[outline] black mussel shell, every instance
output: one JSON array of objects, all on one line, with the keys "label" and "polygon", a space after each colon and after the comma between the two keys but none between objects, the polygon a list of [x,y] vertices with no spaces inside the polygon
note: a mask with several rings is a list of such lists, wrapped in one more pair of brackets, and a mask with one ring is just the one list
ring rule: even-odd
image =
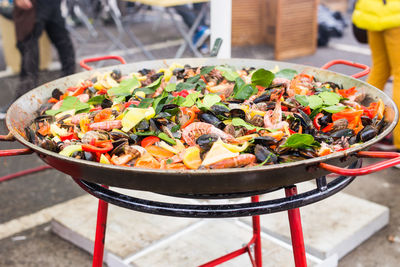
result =
[{"label": "black mussel shell", "polygon": [[165,122],[165,118],[170,117],[171,117],[171,114],[167,112],[161,112],[157,114],[155,118],[157,120],[159,120],[160,118],[162,124],[163,121],[164,122]]},{"label": "black mussel shell", "polygon": [[26,127],[25,130],[26,137],[29,142],[36,144],[36,141],[37,137],[34,130],[29,127]]},{"label": "black mussel shell", "polygon": [[378,133],[377,129],[370,125],[368,125],[362,129],[357,135],[356,141],[359,142],[364,142],[368,141],[372,139],[378,135]]},{"label": "black mussel shell", "polygon": [[55,117],[54,119],[54,116],[48,115],[39,115],[41,116],[37,116],[34,120],[34,122],[38,123],[39,122],[43,122],[45,121],[50,122],[54,121]]},{"label": "black mussel shell", "polygon": [[97,77],[94,77],[91,79],[92,83],[96,83],[98,81]]},{"label": "black mussel shell", "polygon": [[57,88],[55,88],[52,92],[52,97],[59,100],[60,98],[63,94],[63,92]]},{"label": "black mussel shell", "polygon": [[314,135],[314,139],[319,142],[324,142],[329,144],[333,142],[333,138],[330,136],[326,134],[320,133],[318,133]]},{"label": "black mussel shell", "polygon": [[211,106],[210,110],[216,115],[220,115],[225,116],[230,113],[229,112],[230,110],[226,106],[220,105],[215,105]]},{"label": "black mussel shell", "polygon": [[151,70],[150,69],[142,68],[144,69],[137,71],[143,76],[144,76],[151,72]]},{"label": "black mussel shell", "polygon": [[73,158],[80,159],[84,159],[84,155],[83,151],[76,151],[72,153],[71,156]]},{"label": "black mussel shell", "polygon": [[[158,126],[164,125],[165,126],[169,124],[170,122],[167,118],[163,117],[157,117],[153,119],[156,121],[156,122]],[[164,113],[164,116],[168,116],[171,114],[167,113]],[[158,115],[160,115],[159,113]]]},{"label": "black mussel shell", "polygon": [[278,144],[278,141],[274,138],[270,136],[258,136],[260,137],[256,137],[253,139],[254,144],[258,144],[267,147],[269,146]]},{"label": "black mussel shell", "polygon": [[44,103],[44,104],[40,106],[38,110],[38,114],[39,116],[41,115],[45,115],[45,112],[50,109],[51,109],[51,107],[55,104],[51,103]]},{"label": "black mussel shell", "polygon": [[91,86],[89,87],[88,88],[89,92],[93,94],[94,94],[98,91],[93,87]]},{"label": "black mussel shell", "polygon": [[114,148],[110,151],[110,155],[119,154],[124,152],[124,148],[127,143],[128,145],[128,140],[126,139],[120,139],[120,140],[112,142]]},{"label": "black mussel shell", "polygon": [[385,117],[383,115],[383,117],[378,123],[377,121],[375,128],[376,128],[378,135],[381,132],[386,125]]},{"label": "black mussel shell", "polygon": [[271,96],[271,92],[269,91],[267,91],[260,96],[256,98],[256,99],[252,102],[256,104],[261,102],[265,102],[269,101]]},{"label": "black mussel shell", "polygon": [[40,146],[45,149],[48,150],[55,152],[58,152],[58,148],[56,143],[52,140],[50,139],[45,139],[41,142]]},{"label": "black mussel shell", "polygon": [[321,86],[321,87],[327,85],[329,85],[330,88],[335,89],[343,89],[343,86],[341,86],[333,82],[324,82]]},{"label": "black mussel shell", "polygon": [[103,109],[110,108],[113,106],[113,102],[112,101],[108,99],[104,99],[101,104],[101,106]]},{"label": "black mussel shell", "polygon": [[119,80],[121,77],[122,76],[121,71],[120,69],[114,69],[111,74],[111,77],[115,80]]},{"label": "black mussel shell", "polygon": [[356,144],[357,142],[357,136],[353,136],[349,138],[348,142],[350,146]]},{"label": "black mussel shell", "polygon": [[318,121],[321,127],[321,129],[326,127],[328,124],[332,122],[332,115],[329,113],[318,119]]},{"label": "black mussel shell", "polygon": [[161,125],[153,118],[149,120],[149,130],[155,132],[155,133],[159,133],[160,131],[159,125],[160,127]]},{"label": "black mussel shell", "polygon": [[139,140],[139,136],[135,134],[129,134],[129,140],[128,140],[130,145],[138,144]]},{"label": "black mussel shell", "polygon": [[244,102],[244,100],[234,99],[229,99],[231,100],[226,100],[227,103],[235,104],[239,104]]},{"label": "black mussel shell", "polygon": [[203,150],[207,150],[211,149],[212,146],[214,142],[215,142],[218,140],[218,136],[213,134],[204,134],[206,135],[201,135],[201,136],[197,138],[196,142]]},{"label": "black mussel shell", "polygon": [[337,131],[336,131],[331,134],[330,136],[335,139],[338,139],[342,137],[351,137],[355,135],[354,130],[350,129],[342,129]]},{"label": "black mussel shell", "polygon": [[275,163],[273,164],[277,163],[278,159],[278,158],[275,154],[265,147],[261,145],[257,144],[254,149],[254,153],[258,162],[263,163],[261,162],[267,161],[263,164]]},{"label": "black mussel shell", "polygon": [[137,130],[140,131],[145,131],[149,129],[150,125],[149,120],[148,122],[145,118],[144,120],[140,121],[138,125],[136,127]]},{"label": "black mussel shell", "polygon": [[161,112],[165,112],[163,111],[176,108],[179,108],[179,106],[175,104],[166,104],[168,105],[164,105],[161,110]]},{"label": "black mussel shell", "polygon": [[119,131],[112,131],[108,133],[110,137],[111,140],[116,141],[122,139],[129,139],[129,135],[126,134],[126,133]]},{"label": "black mussel shell", "polygon": [[210,113],[203,113],[199,115],[199,119],[204,122],[211,124],[220,129],[224,129],[226,125],[220,120],[217,117]]},{"label": "black mussel shell", "polygon": [[372,119],[367,116],[361,116],[362,125],[365,127],[365,126],[373,124],[372,123]]},{"label": "black mussel shell", "polygon": [[156,81],[157,79],[163,75],[163,74],[161,71],[160,73],[156,73],[151,76],[150,78],[152,82]]},{"label": "black mussel shell", "polygon": [[240,118],[244,120],[246,119],[246,114],[244,110],[240,109],[232,109],[231,111],[230,109],[230,113],[229,111],[231,117],[236,118]]}]

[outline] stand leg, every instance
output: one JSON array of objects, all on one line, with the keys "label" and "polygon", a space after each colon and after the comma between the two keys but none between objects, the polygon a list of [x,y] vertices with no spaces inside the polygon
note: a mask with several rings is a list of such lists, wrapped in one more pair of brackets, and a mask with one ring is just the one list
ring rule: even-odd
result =
[{"label": "stand leg", "polygon": [[[206,263],[197,267],[213,267],[228,261],[241,255],[245,253],[248,253],[251,262],[253,267],[262,267],[262,256],[261,241],[260,216],[256,215],[252,216],[253,234],[252,238],[246,246],[239,249],[216,259]],[[259,202],[259,195],[251,197],[252,202]],[[254,258],[251,252],[251,246],[254,245]]]},{"label": "stand leg", "polygon": [[[104,250],[105,240],[106,226],[108,210],[108,203],[102,200],[99,200],[97,218],[96,229],[95,240],[93,258],[92,267],[102,267],[103,265],[103,260]],[[103,186],[107,188],[109,187],[107,186]]]},{"label": "stand leg", "polygon": [[[307,265],[305,251],[304,241],[302,229],[300,213],[299,208],[288,210],[288,215],[290,227],[292,243],[293,252],[294,256],[295,264],[296,267],[306,267]],[[297,195],[297,186],[286,187],[285,190],[286,197],[291,197],[289,196]]]},{"label": "stand leg", "polygon": [[[257,215],[252,217],[253,229],[253,238],[255,238],[254,243],[254,248],[255,264],[253,264],[257,267],[262,267],[262,256],[261,237],[260,218],[260,217],[261,216]],[[258,202],[259,200],[259,196],[253,196],[252,198],[252,202]]]}]

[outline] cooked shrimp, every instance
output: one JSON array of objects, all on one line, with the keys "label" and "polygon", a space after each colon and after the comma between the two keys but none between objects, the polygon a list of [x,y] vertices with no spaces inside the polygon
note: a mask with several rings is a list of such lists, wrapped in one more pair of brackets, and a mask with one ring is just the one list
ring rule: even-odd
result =
[{"label": "cooked shrimp", "polygon": [[212,125],[207,123],[201,122],[194,122],[189,125],[182,130],[182,136],[185,141],[189,146],[193,146],[196,145],[196,139],[202,135],[207,134],[214,134],[221,138],[223,141],[228,142],[236,142],[236,140],[232,135],[228,134]]},{"label": "cooked shrimp", "polygon": [[215,86],[211,86],[208,88],[211,93],[216,93],[225,95],[225,97],[227,97],[231,95],[233,91],[234,87],[234,84],[232,83],[222,83],[220,84]]},{"label": "cooked shrimp", "polygon": [[264,118],[264,126],[265,128],[274,129],[281,129],[283,128],[285,124],[289,124],[285,121],[282,121],[282,116],[281,103],[279,100],[276,104],[275,108],[272,112],[272,110],[268,110],[265,115]]},{"label": "cooked shrimp", "polygon": [[110,121],[104,121],[90,124],[89,127],[92,130],[104,130],[108,131],[114,129],[118,129],[122,127],[122,123],[121,120],[114,120]]},{"label": "cooked shrimp", "polygon": [[212,169],[233,168],[238,167],[242,167],[256,162],[256,158],[255,155],[246,153],[248,154],[241,154],[235,157],[227,159],[222,160],[209,166]]},{"label": "cooked shrimp", "polygon": [[78,95],[77,98],[83,103],[84,103],[88,102],[89,98],[90,98],[88,94],[80,94],[82,95]]}]

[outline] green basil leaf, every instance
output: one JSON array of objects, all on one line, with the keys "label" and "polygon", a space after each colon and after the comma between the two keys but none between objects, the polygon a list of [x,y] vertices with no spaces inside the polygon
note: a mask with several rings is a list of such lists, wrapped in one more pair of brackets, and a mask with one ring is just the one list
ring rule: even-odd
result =
[{"label": "green basil leaf", "polygon": [[201,75],[205,75],[211,72],[215,67],[216,66],[205,66],[207,67],[202,67],[200,73]]},{"label": "green basil leaf", "polygon": [[134,94],[135,93],[139,91],[141,91],[145,93],[146,95],[155,93],[156,89],[153,89],[148,87],[144,87],[142,88],[138,88],[134,90]]},{"label": "green basil leaf", "polygon": [[150,88],[155,90],[159,87],[164,76],[165,75],[161,75],[160,77],[149,85],[148,85],[145,87]]},{"label": "green basil leaf", "polygon": [[256,129],[258,131],[265,129],[265,128],[255,126],[251,124],[244,121],[243,119],[235,117],[235,118],[232,119],[232,125],[235,126],[240,126],[244,127],[248,130],[251,130]]},{"label": "green basil leaf", "polygon": [[122,81],[121,82],[118,87],[113,87],[108,90],[107,93],[110,96],[127,96],[132,94],[133,90],[141,86],[141,84],[139,80],[134,76],[132,78],[126,79]]},{"label": "green basil leaf", "polygon": [[347,106],[343,106],[333,105],[334,106],[329,106],[322,108],[324,111],[331,113],[337,113],[345,109],[346,107]]},{"label": "green basil leaf", "polygon": [[187,96],[186,95],[185,101],[180,105],[182,106],[189,107],[193,106],[196,102],[197,99],[200,94],[199,92],[195,92],[193,93],[192,93]]},{"label": "green basil leaf", "polygon": [[173,145],[176,145],[176,141],[172,138],[171,138],[166,134],[164,132],[160,132],[158,135],[159,138]]},{"label": "green basil leaf", "polygon": [[181,105],[185,102],[185,98],[181,96],[178,96],[174,98],[172,103],[177,105],[179,106],[183,106]]},{"label": "green basil leaf", "polygon": [[245,85],[239,89],[239,91],[234,96],[235,99],[245,100],[249,98],[254,92],[254,88],[249,84],[247,84]]},{"label": "green basil leaf", "polygon": [[268,87],[272,82],[275,77],[275,75],[270,71],[269,71],[262,68],[257,70],[253,73],[251,80],[252,85],[256,86],[257,85],[264,87]]},{"label": "green basil leaf", "polygon": [[169,83],[164,90],[168,92],[172,92],[176,90],[176,84],[174,83]]},{"label": "green basil leaf", "polygon": [[146,99],[142,99],[138,106],[138,108],[147,108],[153,103],[154,99],[152,98],[144,98]]},{"label": "green basil leaf", "polygon": [[322,99],[323,98],[321,98],[317,95],[311,95],[310,97],[309,95],[307,99],[309,103],[309,107],[312,109],[315,109],[321,107],[324,103]]},{"label": "green basil leaf", "polygon": [[319,108],[315,109],[314,109],[309,116],[311,120],[312,119],[316,116],[316,115],[322,111],[322,107]]},{"label": "green basil leaf", "polygon": [[200,77],[200,75],[196,75],[194,76],[189,78],[184,82],[189,83],[197,83],[199,81]]},{"label": "green basil leaf", "polygon": [[171,128],[171,132],[174,133],[178,131],[178,129],[179,131],[181,127],[178,123],[177,125],[175,125]]},{"label": "green basil leaf", "polygon": [[176,91],[180,92],[180,91],[184,90],[188,90],[195,89],[196,88],[196,84],[183,82],[182,83],[178,83],[176,86]]},{"label": "green basil leaf", "polygon": [[173,116],[177,115],[180,110],[177,106],[176,108],[168,109],[163,110],[168,113],[172,116]]},{"label": "green basil leaf", "polygon": [[223,77],[229,81],[235,81],[239,76],[239,75],[235,70],[230,67],[226,66],[217,66],[216,69],[220,71]]},{"label": "green basil leaf", "polygon": [[97,95],[99,96],[95,96],[89,99],[89,101],[87,103],[90,105],[96,105],[101,104],[106,97],[104,96],[106,95]]},{"label": "green basil leaf", "polygon": [[323,101],[325,105],[326,105],[330,106],[338,104],[341,98],[341,95],[338,94],[333,92],[326,92],[326,91],[319,94],[318,95]]},{"label": "green basil leaf", "polygon": [[237,99],[244,100],[248,99],[254,92],[254,87],[253,87],[249,84],[247,84],[244,82],[242,78],[238,77],[235,81],[235,85],[233,90],[234,94],[233,93],[233,98]]},{"label": "green basil leaf", "polygon": [[213,105],[218,103],[222,100],[221,99],[218,95],[214,94],[208,94],[203,98],[203,102],[197,101],[198,105],[196,105],[200,108],[210,109]]},{"label": "green basil leaf", "polygon": [[306,95],[295,95],[295,99],[303,106],[306,107],[309,105],[308,99]]},{"label": "green basil leaf", "polygon": [[303,149],[316,146],[319,146],[319,143],[315,141],[313,136],[309,134],[302,134],[294,133],[296,134],[292,134],[286,141],[285,144],[281,145],[281,147],[288,147],[294,149]]},{"label": "green basil leaf", "polygon": [[196,84],[196,91],[201,91],[206,88],[206,84],[201,78]]},{"label": "green basil leaf", "polygon": [[61,106],[60,109],[56,110],[48,110],[47,109],[46,114],[50,115],[54,115],[53,116],[59,113],[70,110],[75,110],[75,113],[77,113],[88,110],[90,109],[90,105],[87,103],[82,103],[77,97],[71,96],[67,96],[63,101]]},{"label": "green basil leaf", "polygon": [[157,136],[157,134],[153,131],[146,131],[144,132],[136,132],[135,134],[138,136]]},{"label": "green basil leaf", "polygon": [[283,69],[279,71],[275,74],[276,77],[285,78],[289,80],[291,80],[299,73],[296,70],[292,69]]}]

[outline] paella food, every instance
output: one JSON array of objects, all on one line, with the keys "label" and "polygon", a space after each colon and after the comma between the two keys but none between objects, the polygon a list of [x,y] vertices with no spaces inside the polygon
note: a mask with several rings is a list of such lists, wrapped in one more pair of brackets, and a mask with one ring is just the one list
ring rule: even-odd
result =
[{"label": "paella food", "polygon": [[27,138],[36,145],[64,156],[91,161],[135,168],[172,169],[215,169],[249,167],[285,163],[323,156],[355,146],[374,138],[382,131],[385,125],[384,114],[384,103],[379,98],[367,105],[362,105],[365,94],[361,88],[346,88],[331,81],[321,81],[312,76],[290,69],[272,70],[249,68],[237,70],[227,65],[196,67],[173,64],[167,68],[155,70],[143,69],[136,73],[123,74],[117,69],[104,73],[98,73],[63,91],[55,87],[47,103],[41,106],[35,119],[26,130]]}]

